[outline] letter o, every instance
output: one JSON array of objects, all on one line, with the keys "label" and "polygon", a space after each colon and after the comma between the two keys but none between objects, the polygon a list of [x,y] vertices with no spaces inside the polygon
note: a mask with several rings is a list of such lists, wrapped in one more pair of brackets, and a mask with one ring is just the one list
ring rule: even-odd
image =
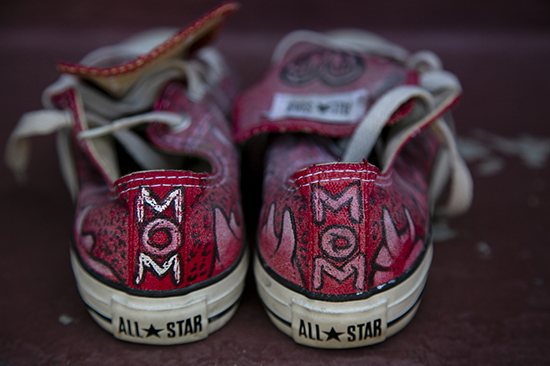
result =
[{"label": "letter o", "polygon": [[[164,256],[178,249],[181,243],[181,235],[176,225],[169,220],[157,218],[146,225],[141,238],[143,250],[148,253],[159,256]],[[165,243],[155,243],[155,236],[159,234],[163,234],[167,237]]]},{"label": "letter o", "polygon": [[332,225],[323,230],[320,235],[320,248],[325,256],[331,259],[340,261],[351,258],[357,251],[359,246],[358,243],[356,231],[350,227],[342,225]]}]

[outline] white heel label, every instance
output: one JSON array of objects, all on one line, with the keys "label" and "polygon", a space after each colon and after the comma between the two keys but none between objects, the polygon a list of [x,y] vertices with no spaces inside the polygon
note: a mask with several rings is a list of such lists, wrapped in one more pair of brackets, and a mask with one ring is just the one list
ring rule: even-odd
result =
[{"label": "white heel label", "polygon": [[386,339],[387,327],[387,302],[383,301],[363,309],[346,312],[332,312],[328,309],[315,308],[295,302],[292,303],[292,329],[293,339],[298,343],[314,347],[329,348],[342,348],[359,347],[381,342]]},{"label": "white heel label", "polygon": [[112,318],[111,322],[112,331],[116,338],[136,343],[159,344],[177,344],[197,341],[208,337],[208,319],[206,309],[206,299],[202,298],[192,303],[181,306],[162,309],[153,309],[145,305],[141,308],[131,307],[116,298],[111,298],[111,309]]}]

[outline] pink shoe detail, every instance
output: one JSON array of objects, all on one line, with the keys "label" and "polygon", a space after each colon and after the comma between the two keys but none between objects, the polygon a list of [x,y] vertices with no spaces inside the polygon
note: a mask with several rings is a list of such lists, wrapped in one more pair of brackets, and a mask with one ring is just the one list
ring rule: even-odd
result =
[{"label": "pink shoe detail", "polygon": [[391,274],[382,270],[375,273],[373,285],[377,286],[387,282],[388,276],[393,277],[395,272],[402,272],[411,267],[422,251],[423,246],[420,242],[420,239],[416,237],[416,231],[414,223],[407,208],[403,208],[406,219],[405,226],[398,230],[387,208],[384,208],[382,222],[385,239],[380,246],[378,253],[374,258],[374,262],[378,265],[387,269]]},{"label": "pink shoe detail", "polygon": [[271,266],[282,269],[282,275],[288,279],[295,283],[303,283],[303,277],[296,256],[297,243],[295,221],[294,217],[290,210],[284,210],[278,225],[276,227],[275,208],[274,204],[270,207],[266,222],[262,228],[262,237],[265,238],[265,260]]},{"label": "pink shoe detail", "polygon": [[232,253],[229,249],[235,246],[235,243],[241,243],[243,238],[243,229],[242,224],[237,223],[236,215],[231,211],[228,218],[222,211],[220,208],[215,208],[214,214],[215,218],[214,237],[215,235],[215,271],[220,272],[229,266],[235,259],[235,253]]}]

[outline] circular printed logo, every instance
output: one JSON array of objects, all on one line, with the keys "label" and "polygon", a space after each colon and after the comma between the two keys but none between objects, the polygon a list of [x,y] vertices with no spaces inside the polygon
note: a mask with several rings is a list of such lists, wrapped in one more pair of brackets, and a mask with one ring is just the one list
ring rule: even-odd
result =
[{"label": "circular printed logo", "polygon": [[282,80],[286,83],[295,86],[305,85],[318,79],[325,84],[332,87],[339,87],[350,83],[356,80],[364,73],[365,67],[364,61],[357,55],[347,52],[324,49],[310,52],[295,59],[284,66],[280,75]]}]

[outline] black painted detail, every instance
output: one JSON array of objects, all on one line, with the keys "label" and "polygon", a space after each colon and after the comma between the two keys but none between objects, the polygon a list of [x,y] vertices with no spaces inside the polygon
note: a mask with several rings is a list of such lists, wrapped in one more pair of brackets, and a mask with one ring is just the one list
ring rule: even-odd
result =
[{"label": "black painted detail", "polygon": [[311,322],[307,322],[307,326],[306,327],[306,322],[302,319],[300,319],[299,334],[299,336],[307,338],[313,340],[321,341],[323,340],[319,337],[321,336],[320,328],[318,324],[312,324]]}]

